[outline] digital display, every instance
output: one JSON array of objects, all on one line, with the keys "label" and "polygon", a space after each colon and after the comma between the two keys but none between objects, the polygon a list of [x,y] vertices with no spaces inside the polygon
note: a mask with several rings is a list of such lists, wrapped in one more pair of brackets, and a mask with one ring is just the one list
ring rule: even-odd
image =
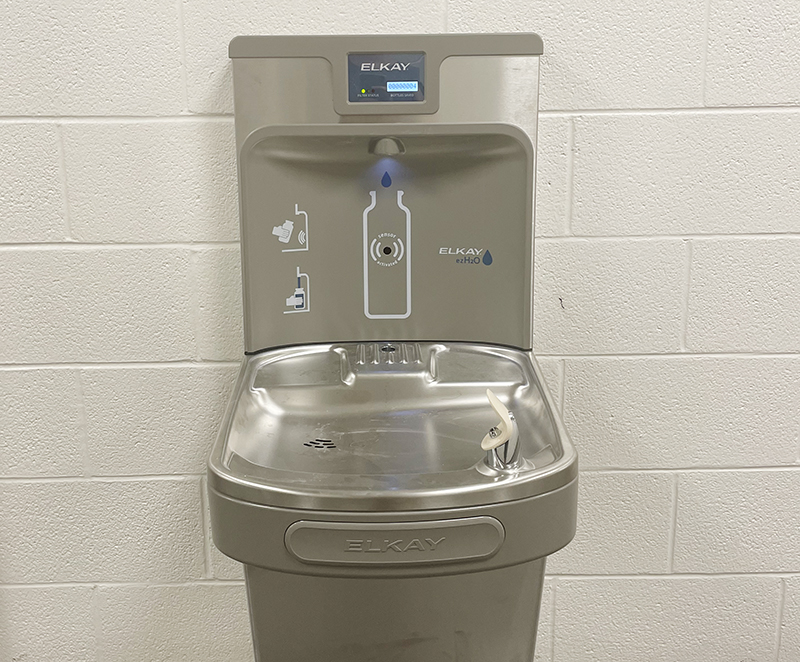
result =
[{"label": "digital display", "polygon": [[419,88],[419,84],[418,81],[387,81],[387,92],[417,92]]},{"label": "digital display", "polygon": [[353,102],[424,102],[424,81],[425,53],[402,53],[354,54],[350,53],[348,57],[348,101]]}]

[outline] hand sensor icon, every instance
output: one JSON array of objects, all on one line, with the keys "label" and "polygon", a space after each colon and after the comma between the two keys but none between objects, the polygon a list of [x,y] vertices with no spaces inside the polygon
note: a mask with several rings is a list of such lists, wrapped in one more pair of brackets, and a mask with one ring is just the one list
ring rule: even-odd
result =
[{"label": "hand sensor icon", "polygon": [[282,225],[273,227],[272,232],[273,235],[277,236],[279,241],[285,244],[289,243],[293,234],[294,222],[290,220],[286,220]]},{"label": "hand sensor icon", "polygon": [[[284,253],[293,252],[304,252],[309,250],[309,232],[308,213],[299,209],[299,205],[295,203],[294,212],[295,216],[302,217],[302,220],[286,220],[280,225],[272,227],[272,235],[276,236],[279,242],[287,246],[280,251]],[[295,223],[299,223],[299,230],[293,238]]]}]

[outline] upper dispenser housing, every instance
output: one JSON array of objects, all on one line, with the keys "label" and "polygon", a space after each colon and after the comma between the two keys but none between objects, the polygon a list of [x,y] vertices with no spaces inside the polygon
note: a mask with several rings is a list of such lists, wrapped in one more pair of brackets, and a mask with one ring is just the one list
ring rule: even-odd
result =
[{"label": "upper dispenser housing", "polygon": [[246,352],[252,353],[280,346],[330,342],[421,341],[486,343],[530,350],[532,331],[532,275],[535,144],[538,97],[538,56],[542,51],[541,39],[533,34],[392,36],[238,37],[230,45],[234,77],[236,136],[239,168]]}]

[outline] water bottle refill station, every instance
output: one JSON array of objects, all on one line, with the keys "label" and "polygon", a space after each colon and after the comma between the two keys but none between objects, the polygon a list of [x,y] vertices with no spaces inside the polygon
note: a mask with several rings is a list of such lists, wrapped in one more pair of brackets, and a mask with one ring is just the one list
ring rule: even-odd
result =
[{"label": "water bottle refill station", "polygon": [[575,531],[578,462],[531,351],[534,179],[539,37],[532,34],[490,35],[239,37],[231,42],[239,177],[246,356],[208,469],[213,538],[219,550],[244,564],[256,660],[263,662],[529,662],[533,655],[546,556],[568,544]]}]

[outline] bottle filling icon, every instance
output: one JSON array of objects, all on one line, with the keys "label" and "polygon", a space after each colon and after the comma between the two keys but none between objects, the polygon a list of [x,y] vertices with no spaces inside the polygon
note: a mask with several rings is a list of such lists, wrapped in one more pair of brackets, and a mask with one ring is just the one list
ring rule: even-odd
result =
[{"label": "bottle filling icon", "polygon": [[284,312],[283,314],[308,312],[310,309],[309,301],[310,285],[310,280],[308,275],[300,271],[299,265],[296,269],[296,287],[293,294],[285,300],[286,306],[293,308]]},{"label": "bottle filling icon", "polygon": [[411,313],[411,212],[403,202],[404,190],[390,191],[391,181],[387,173],[381,182],[386,190],[370,191],[370,202],[363,212],[363,254],[364,310],[365,316],[370,319],[407,319]]}]

